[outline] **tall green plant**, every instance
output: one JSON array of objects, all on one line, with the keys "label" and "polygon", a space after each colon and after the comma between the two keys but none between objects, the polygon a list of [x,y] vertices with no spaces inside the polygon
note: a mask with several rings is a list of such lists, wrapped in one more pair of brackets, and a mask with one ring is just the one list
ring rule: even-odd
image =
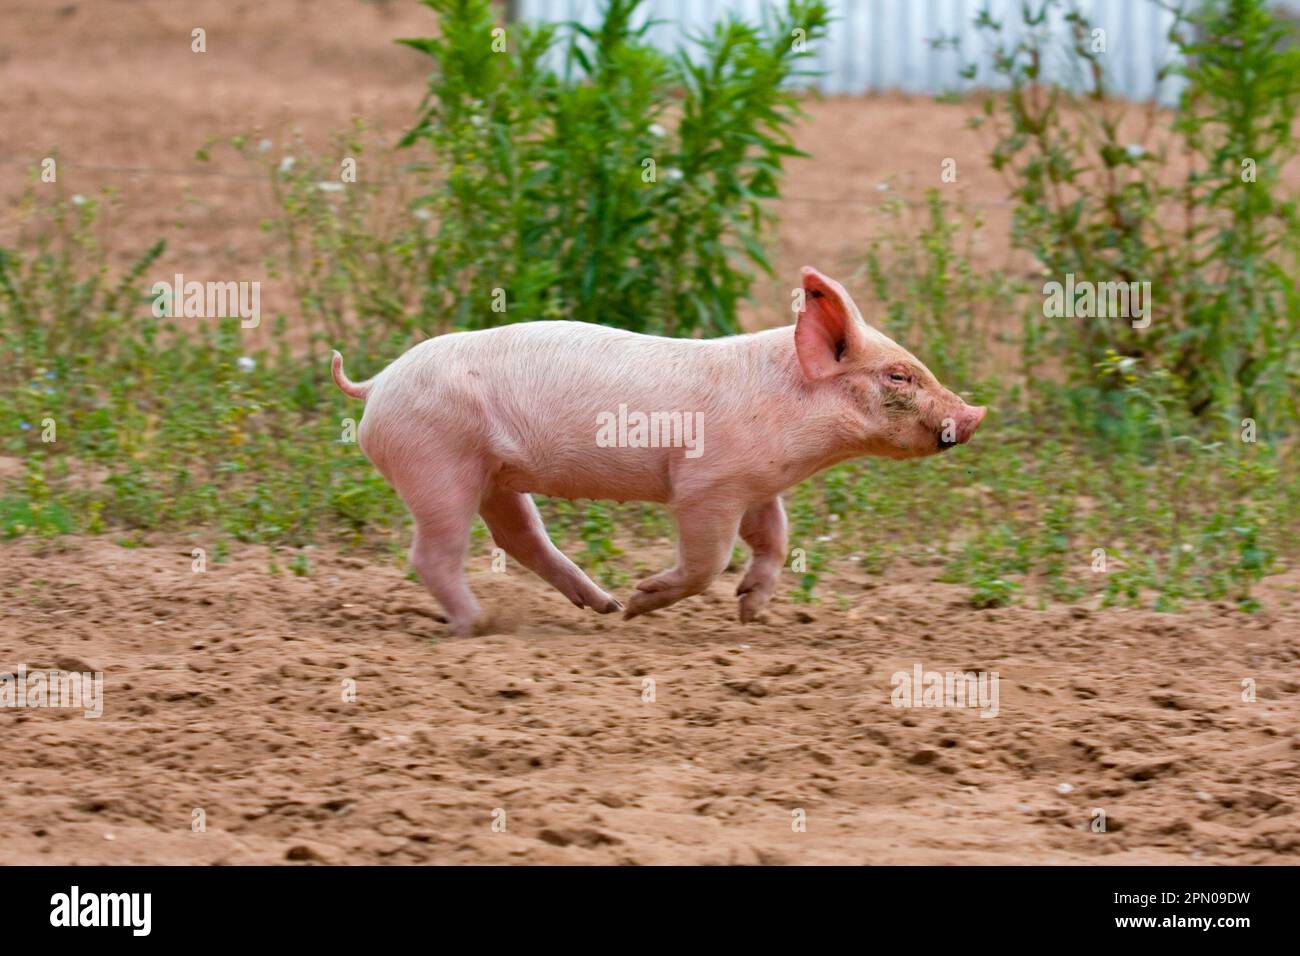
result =
[{"label": "tall green plant", "polygon": [[1201,160],[1187,181],[1183,194],[1215,214],[1203,221],[1188,250],[1190,269],[1208,279],[1185,304],[1192,342],[1178,353],[1175,370],[1191,384],[1193,399],[1203,407],[1212,404],[1233,418],[1256,415],[1275,422],[1285,402],[1292,413],[1300,364],[1300,291],[1296,283],[1296,267],[1300,262],[1300,228],[1295,195],[1288,195],[1280,177],[1281,167],[1297,154],[1294,127],[1300,99],[1300,49],[1284,45],[1291,31],[1261,0],[1210,0],[1176,29],[1188,87],[1173,127]]},{"label": "tall green plant", "polygon": [[[1023,28],[1013,36],[985,10],[976,23],[991,41],[991,66],[1002,88],[986,97],[983,114],[972,121],[996,130],[990,160],[1006,177],[1014,200],[1013,241],[1036,257],[1052,280],[1071,274],[1087,282],[1149,282],[1154,300],[1151,326],[1137,329],[1126,318],[1046,318],[1026,337],[1063,361],[1075,384],[1086,389],[1078,404],[1109,414],[1122,399],[1105,372],[1108,354],[1124,356],[1170,374],[1169,381],[1185,410],[1197,416],[1257,417],[1273,432],[1295,419],[1296,378],[1300,359],[1300,300],[1294,278],[1300,257],[1295,198],[1283,190],[1278,171],[1296,152],[1291,132],[1300,100],[1300,50],[1285,48],[1283,27],[1263,0],[1210,0],[1177,12],[1170,34],[1180,62],[1168,69],[1187,81],[1178,108],[1171,116],[1148,107],[1142,132],[1132,134],[1136,110],[1111,98],[1107,82],[1108,55],[1085,15],[1069,0],[1040,0],[1022,5]],[[1071,89],[1045,82],[1052,33],[1044,28],[1056,13],[1071,27],[1069,50],[1081,88]],[[1182,154],[1187,172],[1171,173],[1170,148]]]},{"label": "tall green plant", "polygon": [[556,26],[511,25],[508,34],[496,28],[489,0],[424,0],[439,17],[438,36],[400,41],[429,55],[436,62],[419,120],[403,142],[427,146],[440,185],[422,199],[437,225],[428,286],[446,300],[425,303],[430,313],[450,316],[448,325],[471,328],[542,318],[572,318],[667,334],[735,332],[737,303],[749,292],[753,266],[770,271],[762,247],[784,158],[798,154],[789,132],[800,111],[788,84],[828,22],[824,0],[789,0],[784,11],[760,27],[729,18],[673,56],[662,53],[647,40],[653,22],[636,23],[641,0],[607,0],[598,27],[567,24],[565,44]]}]

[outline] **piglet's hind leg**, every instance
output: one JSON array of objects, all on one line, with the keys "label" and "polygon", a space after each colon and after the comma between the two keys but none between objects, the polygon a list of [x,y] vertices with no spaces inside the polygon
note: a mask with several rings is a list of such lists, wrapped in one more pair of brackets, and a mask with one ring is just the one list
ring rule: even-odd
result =
[{"label": "piglet's hind leg", "polygon": [[558,549],[549,538],[535,503],[528,494],[492,489],[484,498],[480,512],[496,543],[521,564],[552,585],[579,608],[588,607],[602,614],[621,610],[620,603],[600,588],[575,564]]},{"label": "piglet's hind leg", "polygon": [[436,473],[415,468],[392,475],[390,479],[410,510],[414,520],[414,534],[410,554],[410,562],[424,586],[442,605],[453,633],[459,636],[470,636],[485,625],[479,606],[467,584],[464,571],[471,525],[482,493],[483,478],[473,466],[463,466],[459,468],[448,467]]}]

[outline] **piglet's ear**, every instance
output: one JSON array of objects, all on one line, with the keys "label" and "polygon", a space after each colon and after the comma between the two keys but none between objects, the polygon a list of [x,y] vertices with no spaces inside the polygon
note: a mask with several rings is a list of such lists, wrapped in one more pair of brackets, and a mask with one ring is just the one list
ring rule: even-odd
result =
[{"label": "piglet's ear", "polygon": [[839,283],[810,267],[801,269],[805,308],[798,314],[795,332],[796,353],[801,368],[809,380],[822,380],[838,374],[847,366],[846,360],[857,354],[862,347],[865,332],[856,317],[852,303],[847,293]]}]

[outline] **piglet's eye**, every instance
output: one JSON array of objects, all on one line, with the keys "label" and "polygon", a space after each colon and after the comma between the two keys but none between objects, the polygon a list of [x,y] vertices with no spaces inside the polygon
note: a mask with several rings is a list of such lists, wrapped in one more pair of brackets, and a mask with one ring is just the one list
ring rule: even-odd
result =
[{"label": "piglet's eye", "polygon": [[910,376],[902,372],[890,372],[889,377],[890,381],[901,384],[910,381]]}]

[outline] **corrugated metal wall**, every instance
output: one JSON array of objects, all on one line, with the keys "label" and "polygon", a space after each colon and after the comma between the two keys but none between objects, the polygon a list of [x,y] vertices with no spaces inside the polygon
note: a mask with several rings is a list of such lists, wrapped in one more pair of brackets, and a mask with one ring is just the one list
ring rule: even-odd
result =
[{"label": "corrugated metal wall", "polygon": [[[1021,0],[827,0],[836,18],[826,39],[814,47],[816,67],[824,72],[817,85],[828,94],[852,94],[890,90],[936,94],[989,83],[993,78],[983,73],[972,83],[959,77],[962,65],[977,61],[984,72],[988,58],[982,55],[984,42],[972,22],[985,4],[1009,32],[1019,25]],[[1150,0],[1080,0],[1079,5],[1106,34],[1108,73],[1113,93],[1135,99],[1159,98],[1168,102],[1176,95],[1177,79],[1169,78],[1157,90],[1155,73],[1171,56],[1166,35],[1173,16]],[[644,0],[641,17],[666,21],[650,32],[655,44],[670,48],[730,11],[750,21],[759,21],[770,0]],[[516,0],[522,19],[598,23],[599,0]],[[958,37],[961,50],[932,48],[930,41],[940,36]],[[1065,56],[1049,66],[1049,75],[1066,83]],[[1052,28],[1063,45],[1068,34],[1059,19]]]}]

